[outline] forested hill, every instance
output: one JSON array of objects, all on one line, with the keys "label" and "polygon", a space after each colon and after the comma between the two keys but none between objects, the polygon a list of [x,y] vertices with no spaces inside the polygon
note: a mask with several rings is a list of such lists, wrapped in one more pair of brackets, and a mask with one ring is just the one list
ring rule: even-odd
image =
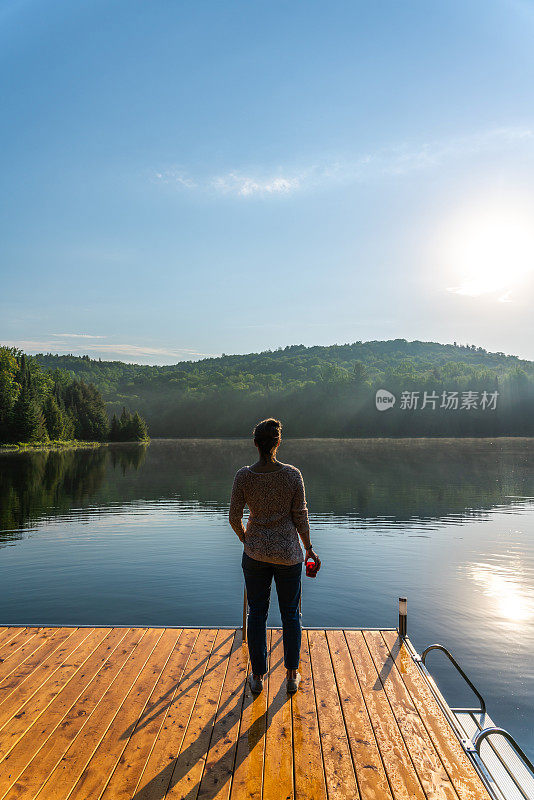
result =
[{"label": "forested hill", "polygon": [[[283,418],[288,436],[484,435],[532,435],[532,403],[534,396],[534,363],[500,353],[490,353],[479,347],[397,340],[308,347],[297,345],[245,355],[229,355],[167,366],[150,366],[93,360],[88,357],[39,355],[34,358],[44,367],[65,369],[78,379],[95,384],[102,393],[111,413],[125,405],[140,412],[147,420],[152,436],[190,436],[247,435],[256,420],[271,414]],[[376,410],[375,393],[382,387],[397,396],[395,406],[384,413]],[[458,409],[443,400],[443,392],[457,392],[460,402]],[[495,409],[482,402],[482,394],[498,391]],[[419,395],[409,406],[400,397],[407,392]],[[425,390],[428,396],[439,395],[439,402],[423,404]],[[471,402],[462,408],[462,393],[471,392]]]}]

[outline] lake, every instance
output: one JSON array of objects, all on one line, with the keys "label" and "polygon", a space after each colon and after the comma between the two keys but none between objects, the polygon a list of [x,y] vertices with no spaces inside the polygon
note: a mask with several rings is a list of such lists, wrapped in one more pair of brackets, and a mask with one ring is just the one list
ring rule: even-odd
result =
[{"label": "lake", "polygon": [[[494,720],[514,734],[532,758],[534,750],[534,439],[460,440],[313,440],[283,441],[279,459],[299,466],[305,479],[314,546],[324,562],[318,579],[303,578],[303,624],[313,626],[397,626],[398,596],[408,596],[408,633],[419,651],[434,641],[446,644],[485,697]],[[243,582],[240,564],[241,544],[227,522],[229,494],[236,469],[257,459],[249,440],[153,440],[149,446],[121,444],[90,450],[42,453],[11,453],[0,455],[0,624],[219,625],[241,624]],[[431,654],[427,665],[452,705],[473,704],[469,694],[440,653]],[[279,624],[274,588],[270,623]]]}]

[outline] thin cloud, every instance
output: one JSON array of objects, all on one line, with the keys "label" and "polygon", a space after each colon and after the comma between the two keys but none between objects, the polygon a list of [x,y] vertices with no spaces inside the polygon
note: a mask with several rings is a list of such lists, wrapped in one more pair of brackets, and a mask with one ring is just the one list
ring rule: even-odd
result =
[{"label": "thin cloud", "polygon": [[107,337],[100,335],[83,334],[71,333],[61,333],[59,334],[50,334],[54,337],[59,338],[74,338],[95,339],[103,339]]},{"label": "thin cloud", "polygon": [[534,140],[534,129],[526,127],[503,127],[469,135],[425,142],[416,145],[404,144],[359,155],[355,157],[327,161],[321,160],[301,168],[289,167],[268,171],[256,171],[232,170],[226,173],[200,178],[189,177],[183,169],[172,168],[156,172],[153,177],[156,182],[174,184],[180,188],[215,194],[245,198],[289,195],[299,191],[324,188],[330,185],[365,182],[385,176],[401,176],[432,168],[456,159],[502,151],[521,144],[532,144]]},{"label": "thin cloud", "polygon": [[95,346],[94,350],[120,354],[131,356],[142,356],[144,357],[160,355],[172,357],[179,357],[185,355],[191,355],[204,357],[208,357],[214,354],[202,353],[195,350],[181,348],[175,349],[159,348],[140,345],[124,344],[104,344]]},{"label": "thin cloud", "polygon": [[278,176],[274,176],[263,179],[240,174],[232,172],[212,179],[211,184],[215,191],[224,194],[236,194],[242,197],[249,197],[255,195],[259,195],[288,194],[300,188],[302,176],[294,176],[290,177]]},{"label": "thin cloud", "polygon": [[513,301],[513,289],[506,289],[502,286],[498,287],[492,286],[482,286],[472,281],[468,281],[456,287],[447,287],[448,292],[462,296],[474,298],[486,297],[501,303],[509,303]]},{"label": "thin cloud", "polygon": [[192,189],[197,187],[197,183],[183,172],[185,171],[175,168],[171,168],[160,172],[156,172],[152,178],[157,182],[167,184],[173,183],[188,189]]},{"label": "thin cloud", "polygon": [[[168,358],[174,358],[179,360],[211,357],[219,354],[201,352],[194,349],[184,348],[178,348],[156,347],[126,343],[84,342],[61,341],[55,338],[53,339],[42,339],[14,340],[2,342],[5,346],[14,347],[30,354],[42,353],[84,355],[91,355],[95,357],[105,357],[123,360],[142,359],[154,361],[157,357]],[[53,338],[59,336],[52,333]]]}]

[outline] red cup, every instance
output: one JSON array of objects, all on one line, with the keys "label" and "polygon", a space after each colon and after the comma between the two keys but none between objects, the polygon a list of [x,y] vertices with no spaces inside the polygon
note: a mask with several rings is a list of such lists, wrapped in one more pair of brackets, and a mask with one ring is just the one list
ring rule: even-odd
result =
[{"label": "red cup", "polygon": [[306,562],[306,575],[309,577],[316,577],[318,565],[313,559],[308,559]]}]

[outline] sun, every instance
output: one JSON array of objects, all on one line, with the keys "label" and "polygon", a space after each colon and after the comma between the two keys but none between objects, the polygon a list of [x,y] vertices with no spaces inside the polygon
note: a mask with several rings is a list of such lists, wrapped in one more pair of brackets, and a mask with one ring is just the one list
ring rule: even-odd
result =
[{"label": "sun", "polygon": [[484,208],[462,214],[456,221],[450,234],[447,258],[447,271],[455,283],[446,289],[456,294],[472,297],[491,296],[501,302],[509,302],[514,292],[534,271],[534,214],[532,208],[507,206]]}]

